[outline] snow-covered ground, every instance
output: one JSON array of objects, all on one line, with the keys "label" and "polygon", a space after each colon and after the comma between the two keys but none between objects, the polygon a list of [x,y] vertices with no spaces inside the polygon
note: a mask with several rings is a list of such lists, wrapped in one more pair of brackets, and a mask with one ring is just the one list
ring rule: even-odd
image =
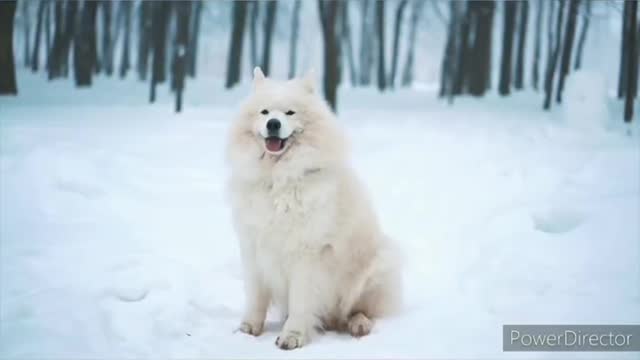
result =
[{"label": "snow-covered ground", "polygon": [[[436,99],[432,91],[399,91],[383,96],[372,90],[341,90],[339,115],[353,141],[353,163],[368,186],[385,229],[399,243],[405,254],[405,307],[399,316],[378,321],[372,335],[358,340],[329,332],[302,349],[284,353],[273,345],[280,326],[272,315],[265,334],[256,338],[233,332],[239,323],[243,304],[240,262],[224,191],[226,174],[222,151],[234,104],[244,90],[225,93],[207,80],[190,85],[185,113],[174,116],[167,94],[157,106],[146,105],[146,84],[100,80],[92,90],[74,91],[70,82],[47,83],[36,76],[19,73],[24,92],[18,99],[0,98],[0,357],[5,358],[391,358],[486,358],[495,357],[610,358],[612,354],[580,353],[502,353],[501,324],[640,323],[640,150],[638,136],[617,125],[597,132],[576,128],[563,121],[560,108],[549,114],[540,110],[541,99],[526,93],[507,98],[459,99],[452,107]],[[620,120],[620,103],[611,103],[611,122]],[[637,359],[637,352],[615,355]]]}]

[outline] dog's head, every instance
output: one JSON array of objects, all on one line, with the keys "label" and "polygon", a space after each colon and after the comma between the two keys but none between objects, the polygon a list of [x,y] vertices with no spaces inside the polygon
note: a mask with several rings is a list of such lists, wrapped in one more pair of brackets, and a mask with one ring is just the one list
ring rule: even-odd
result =
[{"label": "dog's head", "polygon": [[311,118],[307,112],[310,104],[314,97],[313,72],[302,78],[282,82],[266,78],[258,66],[254,70],[254,92],[250,98],[249,105],[252,113],[247,114],[257,138],[262,144],[267,155],[282,155],[294,142],[292,137],[304,132],[305,122],[309,122]]},{"label": "dog's head", "polygon": [[302,170],[309,168],[321,168],[343,155],[345,142],[343,134],[336,126],[333,113],[324,100],[315,90],[314,75],[312,71],[303,77],[280,81],[265,77],[260,68],[256,67],[254,71],[253,90],[241,108],[240,115],[234,120],[228,151],[231,162],[257,161],[264,164],[289,163]]}]

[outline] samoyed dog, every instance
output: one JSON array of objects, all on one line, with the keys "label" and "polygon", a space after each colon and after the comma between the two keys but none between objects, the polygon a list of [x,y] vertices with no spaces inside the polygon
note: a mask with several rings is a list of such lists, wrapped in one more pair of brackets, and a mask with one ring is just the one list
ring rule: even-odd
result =
[{"label": "samoyed dog", "polygon": [[305,346],[319,330],[345,331],[356,337],[370,334],[375,318],[389,314],[399,306],[401,291],[401,279],[396,252],[389,240],[383,233],[361,184],[349,166],[345,133],[338,127],[334,114],[315,89],[312,72],[303,78],[281,81],[266,78],[259,67],[254,72],[253,91],[243,104],[231,128],[227,150],[227,157],[231,170],[229,188],[234,224],[241,250],[246,294],[246,309],[238,331],[257,336],[261,334],[269,306],[273,305],[281,310],[285,322],[275,344],[282,349],[292,349]]}]

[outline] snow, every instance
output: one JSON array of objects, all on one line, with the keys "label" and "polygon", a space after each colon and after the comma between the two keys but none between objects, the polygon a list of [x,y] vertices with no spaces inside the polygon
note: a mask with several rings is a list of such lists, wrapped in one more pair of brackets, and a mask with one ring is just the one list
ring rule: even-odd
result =
[{"label": "snow", "polygon": [[[91,90],[73,90],[71,82],[46,83],[41,77],[19,72],[23,95],[0,99],[0,354],[2,358],[361,358],[560,358],[611,358],[607,353],[502,353],[502,324],[640,323],[640,149],[637,134],[613,123],[621,120],[618,103],[609,106],[608,125],[596,131],[581,131],[566,120],[560,106],[550,113],[542,112],[540,96],[522,92],[509,98],[459,99],[451,106],[436,99],[432,85],[380,95],[372,89],[340,89],[340,118],[353,141],[353,164],[368,187],[385,230],[398,242],[405,255],[405,304],[400,315],[378,321],[372,334],[359,340],[329,332],[302,349],[284,353],[273,344],[280,328],[274,315],[269,318],[266,333],[256,338],[235,332],[244,306],[240,262],[224,191],[227,170],[222,159],[225,136],[236,103],[247,87],[222,93],[220,83],[206,79],[188,84],[185,113],[173,115],[171,97],[162,93],[159,105],[146,105],[147,85],[100,78]],[[617,358],[638,358],[636,353],[616,353]]]},{"label": "snow", "polygon": [[592,131],[599,132],[608,125],[607,121],[608,117],[608,105],[605,79],[602,74],[594,71],[579,70],[573,73],[567,80],[567,85],[565,99],[566,103],[564,107],[565,111],[564,115],[565,121],[575,128],[584,131]]}]

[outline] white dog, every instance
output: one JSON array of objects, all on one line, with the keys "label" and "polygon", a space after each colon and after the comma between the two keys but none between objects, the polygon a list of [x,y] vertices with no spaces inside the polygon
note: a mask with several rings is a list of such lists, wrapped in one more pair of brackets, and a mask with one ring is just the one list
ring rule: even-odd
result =
[{"label": "white dog", "polygon": [[301,80],[277,81],[265,77],[259,67],[254,72],[254,89],[232,125],[227,155],[231,168],[230,190],[234,224],[239,240],[245,277],[247,307],[239,331],[257,336],[262,332],[268,307],[272,303],[281,309],[286,320],[275,345],[283,349],[292,349],[306,345],[315,329],[345,330],[354,336],[366,335],[372,330],[373,318],[389,314],[400,302],[401,279],[395,254],[387,238],[382,232],[364,191],[348,164],[346,141],[329,107],[315,91],[311,73]]}]

